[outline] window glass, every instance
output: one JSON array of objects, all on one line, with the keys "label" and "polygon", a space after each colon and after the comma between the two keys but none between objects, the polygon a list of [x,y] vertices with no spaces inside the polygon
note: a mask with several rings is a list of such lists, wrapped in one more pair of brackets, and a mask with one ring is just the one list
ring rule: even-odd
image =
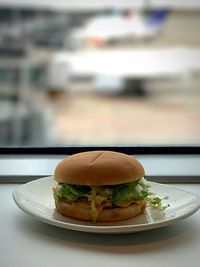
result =
[{"label": "window glass", "polygon": [[200,40],[199,36],[200,20],[200,10],[198,6],[188,4],[180,6],[175,4],[161,9],[159,1],[135,1],[141,4],[133,6],[123,4],[118,7],[110,5],[103,8],[88,5],[83,7],[80,0],[80,8],[60,8],[22,6],[10,6],[0,5],[0,146],[33,146],[42,145],[46,146],[65,145],[109,145],[158,144],[200,144]]}]

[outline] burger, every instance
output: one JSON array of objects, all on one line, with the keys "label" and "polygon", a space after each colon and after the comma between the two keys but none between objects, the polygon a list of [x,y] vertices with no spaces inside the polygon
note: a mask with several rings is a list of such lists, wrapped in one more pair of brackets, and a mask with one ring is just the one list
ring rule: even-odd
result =
[{"label": "burger", "polygon": [[[55,201],[55,205],[57,212],[65,216],[81,220],[97,222],[100,221],[105,222],[114,221],[118,221],[132,218],[140,214],[144,211],[148,198],[150,194],[149,189],[149,185],[144,178],[145,172],[141,163],[132,156],[126,154],[110,151],[89,151],[75,154],[67,157],[58,164],[55,170],[54,179],[58,182],[57,186],[53,188],[53,193]],[[160,203],[160,198],[153,198],[156,205]]]}]

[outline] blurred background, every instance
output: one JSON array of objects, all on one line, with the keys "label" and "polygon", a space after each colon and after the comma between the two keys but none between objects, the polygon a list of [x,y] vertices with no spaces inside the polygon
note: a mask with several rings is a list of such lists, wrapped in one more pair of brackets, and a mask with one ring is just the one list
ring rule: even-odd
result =
[{"label": "blurred background", "polygon": [[0,146],[22,146],[91,145],[180,144],[200,144],[200,1],[196,0],[187,1],[141,0],[133,1],[127,0],[89,0],[36,1],[20,0],[6,1],[0,0]]}]

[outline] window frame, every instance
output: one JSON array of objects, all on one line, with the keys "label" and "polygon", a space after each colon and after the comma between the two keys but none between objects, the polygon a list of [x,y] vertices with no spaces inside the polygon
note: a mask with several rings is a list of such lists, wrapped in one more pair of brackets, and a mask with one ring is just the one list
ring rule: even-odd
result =
[{"label": "window frame", "polygon": [[6,146],[0,147],[0,155],[28,155],[26,154],[33,155],[42,155],[46,154],[51,155],[56,155],[58,154],[63,155],[67,154],[68,155],[72,155],[72,154],[86,151],[99,150],[110,150],[127,154],[150,155],[148,154],[157,155],[168,155],[172,154],[181,155],[200,155],[200,145],[198,144],[196,145],[138,145],[122,146],[118,145],[114,146],[113,145],[109,146]]}]

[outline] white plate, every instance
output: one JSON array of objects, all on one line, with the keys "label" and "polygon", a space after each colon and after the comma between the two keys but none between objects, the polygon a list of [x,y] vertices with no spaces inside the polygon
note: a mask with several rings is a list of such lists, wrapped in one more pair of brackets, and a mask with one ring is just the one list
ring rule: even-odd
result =
[{"label": "white plate", "polygon": [[200,207],[200,199],[198,196],[180,189],[170,186],[151,182],[152,189],[160,198],[167,194],[168,198],[165,202],[170,205],[163,211],[151,208],[147,208],[144,214],[139,215],[135,218],[119,222],[99,223],[86,222],[65,217],[56,212],[52,192],[52,187],[56,184],[52,176],[40,179],[35,180],[20,186],[17,190],[13,192],[13,197],[18,207],[23,210],[23,211],[44,222],[50,224],[60,227],[79,231],[99,233],[125,233],[142,231],[166,226],[174,223],[186,218],[196,212]]}]

